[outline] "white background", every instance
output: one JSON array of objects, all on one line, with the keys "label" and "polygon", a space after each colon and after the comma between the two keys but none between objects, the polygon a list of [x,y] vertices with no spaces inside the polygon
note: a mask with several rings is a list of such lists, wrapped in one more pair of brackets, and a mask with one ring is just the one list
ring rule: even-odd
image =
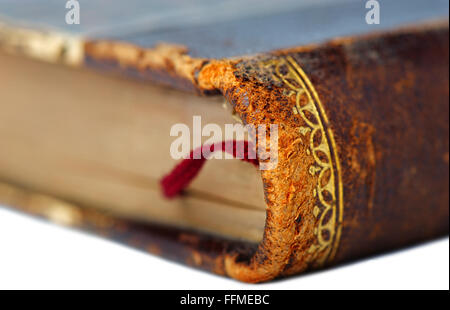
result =
[{"label": "white background", "polygon": [[299,276],[270,283],[256,285],[246,284],[169,262],[154,256],[102,239],[80,232],[64,228],[14,212],[8,209],[0,208],[0,289],[445,289],[449,290],[449,237],[408,249],[332,269],[303,276]]}]

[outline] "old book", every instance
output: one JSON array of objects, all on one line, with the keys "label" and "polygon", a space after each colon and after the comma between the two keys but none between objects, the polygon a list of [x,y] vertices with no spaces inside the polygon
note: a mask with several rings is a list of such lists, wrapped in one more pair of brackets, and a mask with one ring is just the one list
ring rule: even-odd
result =
[{"label": "old book", "polygon": [[[102,1],[80,2],[80,24],[65,24],[65,8],[49,0],[31,4],[25,9],[12,1],[1,0],[0,5],[0,141],[0,203],[68,226],[84,229],[181,262],[244,281],[259,282],[324,267],[448,234],[449,129],[448,124],[449,72],[447,1],[383,1],[381,25],[367,24],[360,1],[312,2],[298,4],[294,1],[231,1],[227,4],[197,0],[176,8],[162,1],[133,1],[106,7]],[[170,157],[171,127],[178,122],[192,126],[193,116],[201,116],[203,124],[213,123],[224,129],[227,124],[278,125],[277,165],[264,171],[239,160],[210,160],[181,196],[169,200],[161,194],[160,179],[180,161]],[[34,15],[39,9],[47,14]]]}]

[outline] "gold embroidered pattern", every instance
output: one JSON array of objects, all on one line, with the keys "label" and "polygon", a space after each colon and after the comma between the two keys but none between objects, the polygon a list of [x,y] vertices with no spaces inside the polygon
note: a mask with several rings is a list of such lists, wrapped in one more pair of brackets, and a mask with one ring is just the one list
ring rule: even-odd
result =
[{"label": "gold embroidered pattern", "polygon": [[311,262],[321,265],[333,259],[339,244],[343,214],[343,193],[341,177],[341,169],[333,134],[323,107],[316,91],[304,72],[292,57],[288,56],[284,58],[279,58],[269,64],[274,66],[275,74],[274,78],[289,88],[289,92],[296,97],[296,103],[293,109],[293,113],[300,116],[306,125],[299,127],[299,133],[309,145],[306,153],[314,158],[314,163],[307,168],[310,175],[317,178],[317,183],[313,191],[313,196],[316,200],[314,205],[313,214],[317,220],[314,232],[317,241],[307,250],[311,255]]}]

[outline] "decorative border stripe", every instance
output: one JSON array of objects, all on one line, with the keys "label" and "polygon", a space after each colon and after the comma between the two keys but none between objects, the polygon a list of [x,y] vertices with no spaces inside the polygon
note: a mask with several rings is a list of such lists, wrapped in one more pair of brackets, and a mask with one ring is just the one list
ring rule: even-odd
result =
[{"label": "decorative border stripe", "polygon": [[318,179],[312,196],[316,198],[314,206],[313,213],[317,220],[314,232],[317,241],[307,250],[311,254],[310,263],[321,265],[333,260],[338,248],[341,235],[344,203],[341,168],[335,140],[332,130],[329,126],[329,121],[322,103],[313,85],[297,62],[290,56],[270,61],[270,65],[274,65],[274,78],[281,81],[283,85],[290,89],[289,95],[295,95],[296,103],[293,109],[294,114],[300,115],[305,124],[299,127],[299,134],[310,143],[306,153],[312,156],[314,163],[307,168],[311,176]]}]

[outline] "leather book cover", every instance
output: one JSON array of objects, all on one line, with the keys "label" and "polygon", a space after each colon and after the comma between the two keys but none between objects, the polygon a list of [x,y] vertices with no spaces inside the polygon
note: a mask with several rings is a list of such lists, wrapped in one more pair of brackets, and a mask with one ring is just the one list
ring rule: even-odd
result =
[{"label": "leather book cover", "polygon": [[[137,223],[47,196],[17,184],[0,183],[0,202],[65,225],[90,231],[164,257],[246,282],[261,282],[330,266],[402,247],[448,234],[449,222],[449,42],[447,1],[413,1],[418,7],[402,14],[403,5],[412,1],[383,2],[385,14],[379,28],[368,25],[357,9],[361,5],[356,0],[276,11],[264,0],[260,7],[270,8],[272,13],[264,15],[263,11],[231,18],[224,8],[221,16],[205,22],[208,26],[185,20],[177,21],[188,26],[163,25],[152,32],[140,24],[90,27],[90,17],[71,33],[71,27],[47,20],[34,24],[28,15],[7,1],[0,1],[0,12],[8,18],[0,19],[0,48],[48,61],[86,67],[108,74],[119,74],[150,83],[157,83],[203,96],[222,94],[245,125],[278,124],[278,164],[275,169],[261,171],[266,205],[266,218],[263,238],[259,244],[224,238],[181,228]],[[97,15],[95,20],[113,20],[106,8],[102,19]],[[279,7],[293,5],[290,1],[282,1]],[[243,1],[242,6],[256,5],[250,1]]]}]

